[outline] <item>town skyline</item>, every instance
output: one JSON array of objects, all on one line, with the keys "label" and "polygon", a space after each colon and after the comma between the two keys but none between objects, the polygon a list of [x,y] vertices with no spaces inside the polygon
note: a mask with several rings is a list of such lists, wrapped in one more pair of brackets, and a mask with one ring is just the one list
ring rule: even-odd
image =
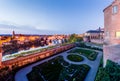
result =
[{"label": "town skyline", "polygon": [[[102,10],[114,0],[102,0],[94,1],[96,0],[91,1],[85,0],[84,1],[78,0],[74,1],[72,0],[68,1],[68,0],[65,1],[61,0],[63,1],[58,0],[58,1],[53,0],[49,1],[48,0],[42,1],[44,0],[38,1],[32,1],[34,0],[28,1],[22,1],[9,0],[11,1],[5,0],[1,0],[0,3],[0,10],[2,11],[0,14],[0,30],[3,32],[0,32],[0,34],[10,34],[13,30],[17,32],[17,33],[28,34],[63,34],[82,33],[88,30],[92,29],[96,29],[99,27],[103,28],[104,21],[103,20],[103,14]],[[96,23],[97,20],[99,20],[100,21]],[[91,6],[86,6],[88,4]],[[64,5],[63,3],[64,1]],[[88,13],[89,11],[89,15]],[[94,5],[95,4],[97,5]]]}]

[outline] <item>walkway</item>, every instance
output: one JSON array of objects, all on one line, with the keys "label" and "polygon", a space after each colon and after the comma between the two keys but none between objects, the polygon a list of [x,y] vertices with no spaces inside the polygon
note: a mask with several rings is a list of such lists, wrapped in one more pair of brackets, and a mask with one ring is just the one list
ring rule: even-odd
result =
[{"label": "walkway", "polygon": [[[102,57],[102,52],[98,51],[95,51],[99,53],[95,61],[93,61],[87,60],[89,59],[84,56],[79,54],[76,55],[79,55],[83,57],[85,59],[81,62],[74,62],[67,59],[68,54],[66,52],[62,55],[65,61],[69,62],[69,63],[78,65],[82,64],[86,64],[90,66],[91,68],[87,76],[86,77],[85,81],[94,81],[96,76],[97,71],[99,66],[100,61]],[[88,48],[83,48],[86,49]],[[78,48],[78,47],[77,46],[77,48]]]},{"label": "walkway", "polygon": [[[82,64],[86,64],[90,66],[91,68],[87,76],[86,77],[85,81],[94,81],[97,71],[99,66],[100,60],[102,56],[102,52],[96,51],[99,53],[95,61],[91,61],[86,58],[85,56],[81,55],[79,56],[82,56],[84,59],[84,61],[80,62],[73,62],[67,59],[68,52],[67,54],[67,52],[71,50],[69,50],[67,51],[54,56],[41,61],[28,66],[24,68],[23,68],[16,73],[15,77],[15,81],[28,81],[27,76],[26,78],[26,74],[27,74],[32,71],[32,67],[34,67],[35,66],[43,63],[54,58],[58,56],[61,56],[62,55],[65,61],[66,61],[72,64],[77,64],[78,65]],[[75,49],[74,47],[73,49]]]}]

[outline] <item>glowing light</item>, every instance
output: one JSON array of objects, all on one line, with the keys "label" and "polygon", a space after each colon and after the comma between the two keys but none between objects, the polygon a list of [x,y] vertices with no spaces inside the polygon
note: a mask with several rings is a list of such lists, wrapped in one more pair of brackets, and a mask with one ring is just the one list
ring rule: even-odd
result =
[{"label": "glowing light", "polygon": [[119,38],[120,38],[120,32],[116,32],[116,37]]}]

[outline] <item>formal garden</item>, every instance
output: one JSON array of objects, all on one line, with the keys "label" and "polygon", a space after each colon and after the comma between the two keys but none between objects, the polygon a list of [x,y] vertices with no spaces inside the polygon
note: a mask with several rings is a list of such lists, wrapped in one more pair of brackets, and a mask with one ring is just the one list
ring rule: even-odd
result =
[{"label": "formal garden", "polygon": [[79,48],[75,48],[77,49],[74,49],[68,52],[69,53],[78,53],[78,54],[86,56],[88,59],[94,61],[96,58],[98,54],[97,52],[91,50]]},{"label": "formal garden", "polygon": [[49,81],[66,81],[64,80],[71,81],[84,81],[84,80],[90,69],[90,68],[89,66],[84,64],[80,65],[69,64],[68,62],[64,61],[63,57],[61,56],[59,56],[55,58],[46,62],[41,64],[34,67],[33,68],[31,72],[27,74],[27,77],[29,81],[46,81],[44,80]]}]

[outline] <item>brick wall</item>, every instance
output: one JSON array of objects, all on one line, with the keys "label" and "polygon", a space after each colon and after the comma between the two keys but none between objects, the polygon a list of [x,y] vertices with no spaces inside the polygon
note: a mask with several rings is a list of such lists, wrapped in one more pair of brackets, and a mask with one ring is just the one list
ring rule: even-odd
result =
[{"label": "brick wall", "polygon": [[[105,39],[106,43],[111,44],[120,44],[120,39],[116,38],[116,32],[119,31],[120,31],[120,0],[115,0],[113,3],[104,10],[104,20],[105,34]],[[113,13],[113,8],[114,6],[118,6],[118,12],[117,13]],[[108,31],[109,35],[107,35],[107,33]]]},{"label": "brick wall", "polygon": [[30,55],[24,56],[17,58],[2,62],[2,67],[9,66],[11,68],[13,67],[11,66],[16,66],[16,65],[20,67],[30,63],[32,63],[38,60],[49,57],[49,56],[62,52],[72,48],[76,45],[72,44],[68,44],[70,45],[55,47],[57,48],[49,49],[47,50],[42,52]]}]

